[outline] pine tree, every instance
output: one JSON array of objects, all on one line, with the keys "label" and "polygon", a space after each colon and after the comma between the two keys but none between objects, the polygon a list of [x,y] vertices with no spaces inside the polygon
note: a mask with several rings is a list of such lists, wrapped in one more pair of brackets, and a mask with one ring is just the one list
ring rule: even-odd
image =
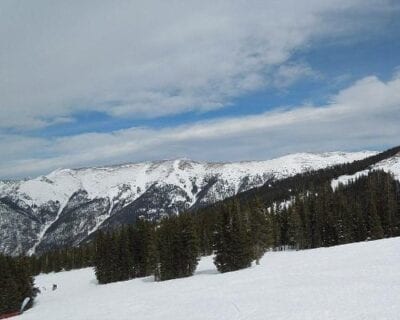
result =
[{"label": "pine tree", "polygon": [[131,279],[132,277],[134,265],[133,263],[132,254],[130,251],[127,232],[126,228],[121,228],[116,240],[118,244],[118,256],[116,268],[118,271],[118,279],[119,281]]},{"label": "pine tree", "polygon": [[217,223],[215,232],[214,237],[214,244],[213,246],[215,254],[214,263],[220,272],[227,272],[232,270],[231,263],[230,253],[229,248],[233,231],[232,230],[232,215],[229,209],[226,204],[222,204],[220,210],[218,214],[219,218]]},{"label": "pine tree", "polygon": [[336,222],[335,227],[337,234],[338,244],[343,244],[351,242],[352,240],[351,220],[349,204],[346,201],[344,194],[340,191],[337,193],[336,210],[335,218]]},{"label": "pine tree", "polygon": [[267,220],[269,220],[271,225],[271,235],[270,239],[273,251],[274,250],[279,250],[283,244],[284,239],[283,237],[282,230],[283,218],[282,220],[283,212],[280,211],[276,209],[274,205],[272,205],[270,211],[266,213],[267,215]]},{"label": "pine tree", "polygon": [[194,222],[193,216],[189,213],[181,213],[178,218],[179,240],[179,260],[178,258],[179,266],[179,276],[184,277],[193,275],[198,263],[199,249],[199,242]]},{"label": "pine tree", "polygon": [[315,192],[311,197],[310,200],[310,238],[310,247],[313,248],[317,248],[321,246],[322,245],[321,230],[321,222],[322,214],[319,212],[320,206],[318,203],[319,194],[317,189]]},{"label": "pine tree", "polygon": [[303,249],[312,247],[311,246],[311,215],[312,217],[309,198],[309,194],[307,192],[301,202],[300,208],[301,228],[301,238],[300,245]]},{"label": "pine tree", "polygon": [[199,250],[198,247],[198,240],[194,223],[193,218],[190,214],[184,213],[176,217],[168,217],[163,219],[160,224],[158,231],[158,270],[160,280],[166,280],[176,278],[191,276],[195,271],[198,261]]},{"label": "pine tree", "polygon": [[353,237],[353,241],[365,241],[367,238],[367,227],[366,222],[363,216],[361,203],[357,201],[354,201],[351,206],[350,209],[352,213],[352,217],[351,226]]},{"label": "pine tree", "polygon": [[250,236],[250,228],[248,219],[241,210],[238,202],[233,202],[223,207],[216,230],[214,247],[215,249],[215,254],[214,263],[220,272],[227,272],[242,269],[251,266],[251,263],[254,259],[254,253]]},{"label": "pine tree", "polygon": [[156,248],[155,231],[155,227],[153,223],[142,219],[138,219],[135,226],[132,230],[132,240],[132,248],[134,268],[134,273],[136,277],[143,277],[151,275],[154,271],[155,265],[155,252]]},{"label": "pine tree", "polygon": [[291,214],[290,213],[290,207],[284,206],[280,208],[277,206],[275,217],[276,228],[280,230],[276,231],[279,232],[279,241],[276,246],[279,246],[279,250],[283,249],[284,250],[288,247],[290,246],[289,241],[290,236],[289,233],[289,218]]},{"label": "pine tree", "polygon": [[370,176],[369,178],[367,194],[367,218],[368,234],[370,239],[378,239],[382,238],[384,233],[382,227],[379,216],[378,216],[376,191],[374,186],[372,182],[372,178]]},{"label": "pine tree", "polygon": [[300,201],[298,197],[295,201],[295,205],[290,206],[290,208],[288,208],[288,227],[287,231],[288,235],[288,243],[289,247],[296,249],[303,248],[301,247],[302,241],[302,227],[301,218],[299,213],[300,209]]},{"label": "pine tree", "polygon": [[398,211],[395,188],[396,190],[396,182],[394,182],[394,178],[389,174],[384,174],[383,180],[384,179],[382,191],[383,204],[382,207],[382,226],[386,237],[391,237],[395,235],[395,231],[394,230],[398,224],[397,217],[397,213]]},{"label": "pine tree", "polygon": [[0,307],[0,314],[14,312],[19,310],[24,299],[28,297],[32,299],[31,300],[27,307],[31,307],[35,296],[33,288],[33,279],[30,273],[30,267],[28,261],[25,257],[12,258],[0,254]]},{"label": "pine tree", "polygon": [[101,231],[99,231],[96,236],[96,240],[95,241],[96,245],[94,261],[94,267],[96,276],[99,283],[102,284],[108,283],[113,281],[113,276],[111,271],[112,267],[111,262],[111,254],[110,245],[109,241],[112,239],[108,235]]},{"label": "pine tree", "polygon": [[159,278],[161,281],[176,278],[178,273],[175,256],[176,256],[177,244],[176,237],[177,239],[177,228],[176,219],[169,217],[165,217],[160,223],[158,231],[158,268]]},{"label": "pine tree", "polygon": [[268,214],[261,203],[259,199],[256,198],[250,209],[247,205],[242,209],[245,215],[249,216],[250,228],[250,239],[253,250],[253,257],[257,265],[267,249],[273,245],[272,232],[272,220],[274,215],[273,210]]}]

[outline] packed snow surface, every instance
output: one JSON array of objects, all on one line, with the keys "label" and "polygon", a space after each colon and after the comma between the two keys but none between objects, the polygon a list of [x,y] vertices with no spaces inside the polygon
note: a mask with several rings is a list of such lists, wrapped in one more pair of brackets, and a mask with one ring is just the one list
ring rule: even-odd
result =
[{"label": "packed snow surface", "polygon": [[[296,320],[336,320],[340,319],[365,320],[373,319],[398,320],[400,313],[400,237],[382,240],[325,248],[301,251],[268,252],[261,261],[261,265],[240,271],[223,274],[217,273],[210,257],[203,258],[194,277],[155,283],[151,277],[98,286],[92,269],[87,269],[37,276],[36,283],[42,290],[33,308],[20,317],[21,320],[64,319],[145,320],[198,320],[231,320],[235,319],[262,320],[269,319]],[[53,283],[58,284],[58,289],[52,292],[50,288]]]}]

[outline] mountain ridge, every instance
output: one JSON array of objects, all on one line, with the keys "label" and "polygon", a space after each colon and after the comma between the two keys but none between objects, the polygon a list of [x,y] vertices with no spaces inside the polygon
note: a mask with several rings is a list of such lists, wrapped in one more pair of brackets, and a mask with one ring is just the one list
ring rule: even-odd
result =
[{"label": "mountain ridge", "polygon": [[[365,158],[377,153],[372,151],[356,152],[355,153],[333,152],[319,154],[313,153],[297,153],[270,160],[221,163],[193,161],[186,159],[165,160],[77,169],[59,169],[33,179],[8,182],[0,181],[0,227],[4,232],[1,239],[0,251],[12,254],[42,252],[56,247],[68,245],[78,245],[99,228],[107,221],[109,227],[123,223],[130,223],[140,216],[152,219],[186,210],[194,206],[205,206],[250,189],[264,184],[269,181],[282,179],[296,174]],[[108,218],[122,212],[123,220]]]}]

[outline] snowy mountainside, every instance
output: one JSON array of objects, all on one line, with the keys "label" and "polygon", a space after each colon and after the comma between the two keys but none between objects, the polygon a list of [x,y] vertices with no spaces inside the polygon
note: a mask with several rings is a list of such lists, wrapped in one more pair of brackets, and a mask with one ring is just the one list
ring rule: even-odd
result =
[{"label": "snowy mountainside", "polygon": [[263,184],[268,181],[280,179],[306,171],[323,168],[337,164],[360,160],[376,153],[366,151],[353,153],[334,152],[318,154],[308,153],[298,153],[270,160],[232,163],[208,163],[180,159],[128,164],[115,166],[74,169],[60,169],[34,179],[17,181],[0,181],[0,251],[11,254],[41,252],[48,249],[68,245],[77,245],[99,228],[109,227],[134,221],[138,215],[150,218],[156,218],[191,208],[210,204]]},{"label": "snowy mountainside", "polygon": [[360,171],[352,175],[347,175],[341,176],[336,179],[332,180],[331,185],[334,190],[341,184],[346,185],[348,182],[353,181],[362,176],[368,175],[369,172],[375,170],[382,170],[393,175],[394,178],[400,181],[400,152],[397,155],[381,161],[377,163],[369,168],[365,170]]},{"label": "snowy mountainside", "polygon": [[[92,268],[64,272],[45,274],[37,276],[34,283],[43,291],[36,299],[34,307],[20,316],[20,320],[63,319],[89,320],[94,319],[122,320],[127,319],[149,320],[170,319],[179,320],[183,319],[220,320],[226,319],[271,320],[302,320],[306,319],[343,320],[374,320],[378,319],[395,320],[399,319],[400,309],[400,237],[324,248],[296,251],[267,252],[261,260],[260,265],[234,272],[219,274],[212,262],[212,257],[203,257],[194,276],[162,282],[154,282],[152,277],[141,278],[104,285],[98,285]],[[53,284],[59,285],[56,291],[50,290]]]}]

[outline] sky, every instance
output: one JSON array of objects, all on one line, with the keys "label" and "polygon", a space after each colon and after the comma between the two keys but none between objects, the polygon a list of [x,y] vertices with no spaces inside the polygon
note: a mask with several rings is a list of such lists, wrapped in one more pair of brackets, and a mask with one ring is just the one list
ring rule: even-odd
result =
[{"label": "sky", "polygon": [[71,168],[161,159],[184,158],[209,161],[231,161],[267,159],[296,152],[383,150],[400,144],[400,2],[396,0],[283,0],[121,1],[88,0],[52,1],[1,0],[0,9],[0,179],[13,179],[38,176],[59,168]]}]

